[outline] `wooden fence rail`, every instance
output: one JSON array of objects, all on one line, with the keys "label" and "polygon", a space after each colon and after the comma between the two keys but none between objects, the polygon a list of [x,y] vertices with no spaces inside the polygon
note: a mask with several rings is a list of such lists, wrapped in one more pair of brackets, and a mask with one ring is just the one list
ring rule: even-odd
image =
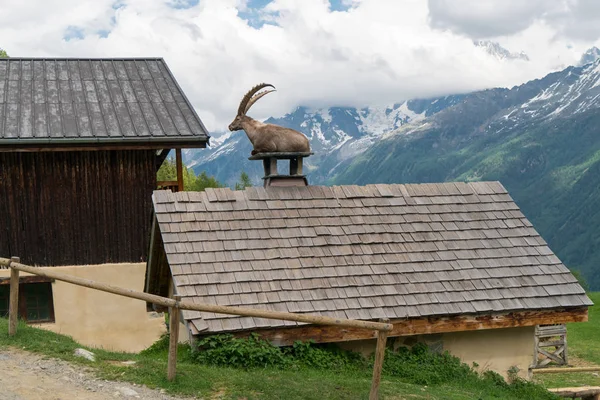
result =
[{"label": "wooden fence rail", "polygon": [[600,371],[600,367],[564,367],[562,368],[537,368],[531,369],[531,372],[535,374],[563,373],[572,373],[591,372],[595,372]]},{"label": "wooden fence rail", "polygon": [[223,306],[199,303],[193,303],[181,301],[178,295],[172,299],[101,283],[35,267],[22,264],[17,256],[10,259],[0,258],[0,265],[11,269],[9,316],[9,335],[16,335],[18,308],[19,271],[49,278],[122,296],[141,300],[170,308],[170,340],[167,373],[169,381],[175,378],[179,317],[180,310],[189,310],[274,319],[292,321],[313,324],[366,329],[377,331],[376,359],[374,364],[373,377],[369,399],[374,400],[378,399],[378,391],[388,333],[392,330],[393,325],[386,322],[361,321],[315,315],[291,313],[241,307]]}]

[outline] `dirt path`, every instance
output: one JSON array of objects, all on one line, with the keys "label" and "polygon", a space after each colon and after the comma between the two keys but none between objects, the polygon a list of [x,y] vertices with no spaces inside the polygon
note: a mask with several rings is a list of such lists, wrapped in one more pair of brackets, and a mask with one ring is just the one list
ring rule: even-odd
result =
[{"label": "dirt path", "polygon": [[4,348],[0,350],[0,400],[80,400],[133,399],[156,400],[181,400],[181,398],[172,397],[158,390],[152,390],[142,386],[121,382],[115,382],[98,379],[88,370],[84,367],[73,365],[63,361],[54,359],[44,359],[40,356],[22,351]]}]

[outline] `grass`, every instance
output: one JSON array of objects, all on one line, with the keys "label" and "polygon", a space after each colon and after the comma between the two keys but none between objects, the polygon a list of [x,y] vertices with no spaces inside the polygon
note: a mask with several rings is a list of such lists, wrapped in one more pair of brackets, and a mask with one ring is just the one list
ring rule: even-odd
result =
[{"label": "grass", "polygon": [[597,305],[589,309],[589,322],[568,324],[568,332],[569,354],[595,364],[600,365],[600,292],[588,293],[589,298]]},{"label": "grass", "polygon": [[[596,292],[587,294],[596,305],[589,308],[589,318],[588,322],[575,323],[567,324],[568,334],[568,350],[569,362],[577,366],[600,366],[600,292]],[[579,386],[600,386],[600,370],[599,372],[548,374],[534,375],[534,380],[539,383],[548,388]]]},{"label": "grass", "polygon": [[547,388],[579,387],[582,386],[600,386],[600,378],[587,371],[586,373],[574,373],[552,374],[535,375],[534,378],[535,382]]},{"label": "grass", "polygon": [[[73,356],[74,348],[83,347],[69,337],[31,327],[23,323],[19,325],[17,335],[9,339],[7,319],[0,319],[0,347],[11,347],[92,367],[96,374],[103,379],[126,381],[145,385],[152,388],[163,388],[169,393],[207,398],[230,399],[287,399],[291,400],[308,399],[364,399],[368,397],[371,381],[371,370],[331,371],[307,368],[300,368],[293,370],[269,369],[243,369],[218,367],[198,364],[193,362],[187,345],[180,345],[176,380],[170,383],[166,379],[166,368],[167,352],[164,346],[137,354],[111,352],[99,349],[90,349],[96,354],[97,362],[92,362]],[[449,383],[428,386],[411,383],[399,378],[384,376],[380,388],[380,398],[389,400],[410,399],[447,399],[451,400],[482,399],[528,399],[532,397],[523,392],[518,392],[488,380],[459,378]],[[120,361],[137,361],[133,366],[121,365]]]}]

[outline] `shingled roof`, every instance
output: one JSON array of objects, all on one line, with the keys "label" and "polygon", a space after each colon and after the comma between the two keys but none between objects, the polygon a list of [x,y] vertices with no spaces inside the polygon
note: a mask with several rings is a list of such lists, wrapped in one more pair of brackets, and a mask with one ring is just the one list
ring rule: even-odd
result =
[{"label": "shingled roof", "polygon": [[139,143],[159,145],[163,143],[204,146],[210,136],[162,58],[130,59],[49,59],[11,58],[0,60],[0,146],[20,146],[102,144],[110,143],[119,145]]},{"label": "shingled roof", "polygon": [[[417,317],[585,307],[592,304],[575,278],[555,255],[521,212],[502,185],[497,182],[462,183],[276,188],[249,188],[243,191],[208,189],[204,192],[184,192],[156,191],[153,196],[155,211],[176,292],[186,300],[222,305],[243,306],[283,311],[311,313],[344,318],[370,320],[384,317],[394,319]],[[297,325],[293,322],[185,311],[184,316],[198,331],[219,332]]]}]

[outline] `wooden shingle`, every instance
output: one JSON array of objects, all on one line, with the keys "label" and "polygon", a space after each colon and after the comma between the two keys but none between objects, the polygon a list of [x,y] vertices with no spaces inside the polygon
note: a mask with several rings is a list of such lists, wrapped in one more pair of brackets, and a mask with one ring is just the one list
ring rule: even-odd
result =
[{"label": "wooden shingle", "polygon": [[[398,318],[498,312],[584,306],[591,304],[580,285],[531,226],[502,186],[496,182],[350,186],[283,188],[248,188],[243,191],[220,189],[185,193],[155,192],[153,199],[158,222],[177,293],[198,301],[285,311],[334,315],[357,319]],[[204,313],[183,316],[199,331],[223,332],[264,327],[297,326],[289,322]]]}]

